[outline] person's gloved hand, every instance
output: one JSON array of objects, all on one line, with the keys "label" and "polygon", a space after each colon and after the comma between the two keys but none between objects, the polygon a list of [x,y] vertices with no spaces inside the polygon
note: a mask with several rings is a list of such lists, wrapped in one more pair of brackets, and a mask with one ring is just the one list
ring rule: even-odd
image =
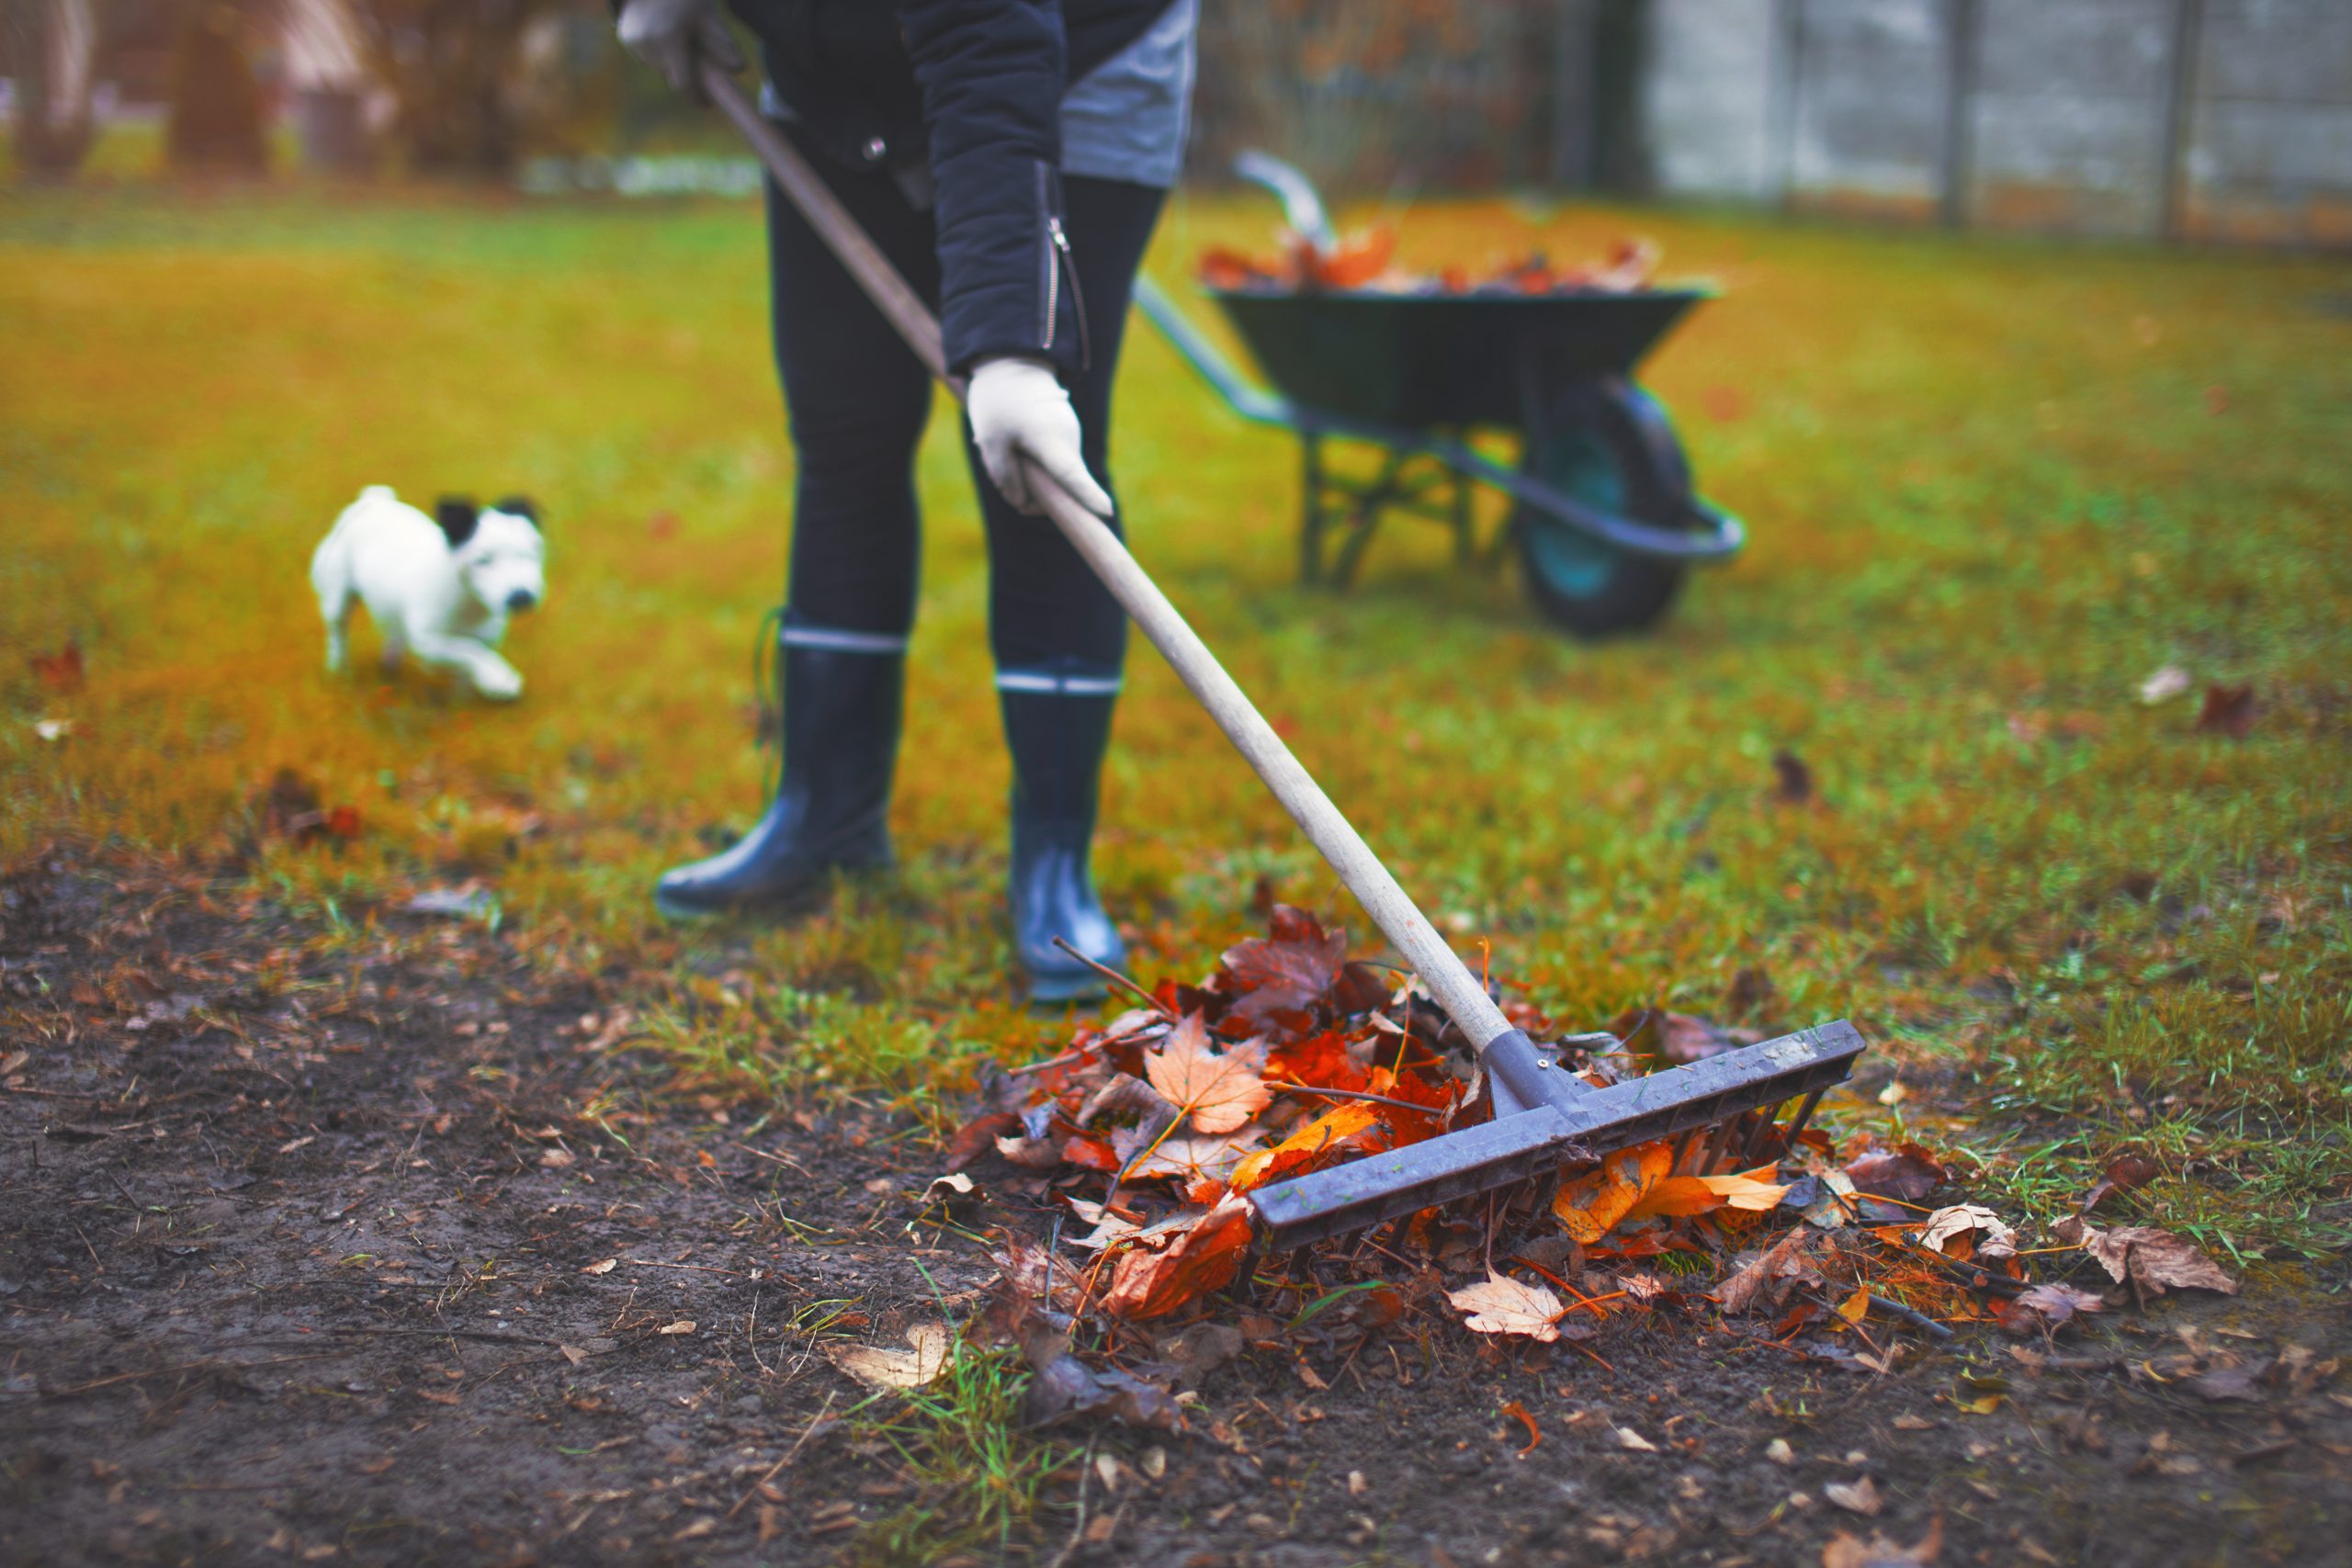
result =
[{"label": "person's gloved hand", "polygon": [[746,63],[714,0],[625,0],[617,20],[617,35],[623,46],[661,73],[673,89],[698,99],[702,95],[696,77],[697,63],[706,57],[730,73],[741,71]]},{"label": "person's gloved hand", "polygon": [[1043,501],[1028,491],[1021,458],[1033,460],[1089,510],[1108,520],[1114,511],[1111,499],[1088,471],[1081,452],[1080,421],[1054,369],[1045,362],[1017,356],[982,360],[969,378],[966,412],[987,473],[1010,502],[1023,513],[1043,513]]}]

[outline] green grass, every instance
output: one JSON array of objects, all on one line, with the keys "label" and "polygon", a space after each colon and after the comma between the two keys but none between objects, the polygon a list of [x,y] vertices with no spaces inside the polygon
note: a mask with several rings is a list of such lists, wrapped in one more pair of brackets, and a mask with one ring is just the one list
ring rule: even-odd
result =
[{"label": "green grass", "polygon": [[[1236,422],[1145,329],[1130,337],[1115,454],[1137,550],[1412,890],[1567,1024],[1587,1025],[1642,1001],[1715,1014],[1739,968],[1770,976],[1767,1028],[1851,1015],[1916,1084],[1950,1080],[1958,1115],[1868,1110],[1992,1153],[1986,1190],[2040,1213],[2062,1204],[2116,1148],[2149,1147],[2174,1173],[2120,1208],[2184,1218],[2229,1246],[2305,1253],[2344,1241],[2352,859],[2348,759],[2352,349],[2342,262],[1817,230],[1724,218],[1571,210],[1534,225],[1499,203],[1423,204],[1404,226],[1411,258],[1478,262],[1535,243],[1573,256],[1634,225],[1724,288],[1649,365],[1710,493],[1751,520],[1755,543],[1648,637],[1583,648],[1548,633],[1508,579],[1453,570],[1436,531],[1395,524],[1347,597],[1295,585],[1295,447]],[[0,852],[64,839],[175,856],[374,941],[372,908],[416,886],[479,875],[497,888],[503,928],[546,968],[667,976],[651,1027],[695,1077],[758,1092],[818,1084],[915,1095],[979,1051],[1044,1052],[1056,1030],[1009,1007],[1001,898],[1005,772],[988,675],[981,540],[944,409],[920,458],[929,529],[893,879],[848,888],[829,917],[782,931],[672,931],[650,918],[649,885],[711,825],[751,818],[764,761],[747,745],[750,641],[779,589],[790,465],[768,363],[757,213],[748,206],[532,202],[392,187],[374,193],[0,195],[0,766],[7,780]],[[311,544],[361,484],[535,492],[550,513],[552,605],[513,639],[526,700],[493,710],[413,678],[324,678],[303,573]],[[1101,874],[1145,975],[1195,976],[1248,927],[1255,884],[1363,922],[1170,676],[1139,648],[1109,776]],[[368,831],[340,852],[254,839],[254,795],[285,765],[360,810]],[[1170,216],[1151,265],[1174,282],[1206,243],[1264,243],[1263,204],[1186,201]],[[2140,681],[2176,661],[2205,682],[2251,682],[2263,712],[2245,740],[2195,731],[2196,696],[2145,707]],[[74,638],[89,660],[85,692],[48,691],[28,661]],[[1813,768],[1816,804],[1776,803],[1770,758],[1786,747]]]},{"label": "green grass", "polygon": [[949,1362],[933,1383],[896,1399],[880,1395],[861,1411],[860,1428],[868,1439],[885,1442],[899,1457],[900,1479],[914,1489],[914,1496],[865,1527],[854,1540],[850,1560],[860,1564],[915,1566],[967,1549],[993,1550],[1001,1558],[1013,1539],[1046,1516],[1047,1485],[1080,1458],[1080,1449],[1032,1432],[1022,1418],[1022,1403],[1031,1373],[1012,1348],[978,1348],[959,1340]]}]

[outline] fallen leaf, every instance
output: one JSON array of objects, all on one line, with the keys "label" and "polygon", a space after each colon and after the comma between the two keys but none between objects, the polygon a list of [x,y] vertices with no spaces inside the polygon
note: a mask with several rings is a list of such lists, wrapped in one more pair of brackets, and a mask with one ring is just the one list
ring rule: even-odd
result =
[{"label": "fallen leaf", "polygon": [[957,1199],[972,1195],[976,1190],[976,1185],[970,1177],[959,1171],[952,1171],[932,1179],[922,1193],[922,1201],[925,1208],[936,1203],[949,1203]]},{"label": "fallen leaf", "polygon": [[2179,665],[2165,665],[2155,671],[2142,682],[2139,688],[2139,699],[2143,705],[2157,705],[2184,694],[2191,688],[2191,679],[2188,671]]},{"label": "fallen leaf", "polygon": [[607,1258],[584,1266],[580,1269],[581,1273],[594,1276],[609,1274],[617,1267],[617,1258]]},{"label": "fallen leaf", "polygon": [[2250,734],[2259,712],[2251,684],[2226,685],[2213,684],[2209,686],[2194,728],[2199,732],[2223,734],[2242,740]]},{"label": "fallen leaf", "polygon": [[1760,1297],[1770,1294],[1775,1299],[1783,1292],[1769,1289],[1784,1281],[1795,1281],[1814,1272],[1804,1258],[1804,1253],[1815,1238],[1817,1233],[1803,1227],[1791,1230],[1756,1259],[1724,1280],[1714,1292],[1715,1298],[1727,1313],[1739,1314],[1750,1310]]},{"label": "fallen leaf", "polygon": [[2118,1283],[2129,1282],[2147,1295],[2162,1295],[2166,1290],[2197,1289],[2235,1295],[2240,1286],[2193,1243],[2175,1234],[2153,1227],[2132,1226],[2100,1232],[2085,1227],[2082,1245]]},{"label": "fallen leaf", "polygon": [[922,1323],[910,1327],[904,1335],[911,1349],[868,1346],[828,1346],[825,1353],[841,1371],[869,1386],[882,1390],[903,1390],[926,1386],[939,1376],[951,1359],[953,1342],[949,1330],[942,1324]]},{"label": "fallen leaf", "polygon": [[1849,1162],[1842,1169],[1858,1193],[1911,1203],[1920,1202],[1949,1177],[1947,1170],[1924,1149],[1912,1143],[1894,1148],[1874,1148]]},{"label": "fallen leaf", "polygon": [[1673,1164],[1672,1147],[1662,1139],[1612,1154],[1603,1160],[1600,1169],[1565,1184],[1554,1197],[1553,1211],[1571,1238],[1581,1245],[1591,1246],[1623,1219],[1651,1189],[1667,1177]]},{"label": "fallen leaf", "polygon": [[1828,1483],[1822,1487],[1823,1495],[1835,1506],[1860,1515],[1874,1517],[1882,1510],[1883,1501],[1871,1479],[1866,1474],[1850,1483]]},{"label": "fallen leaf", "polygon": [[1843,1531],[1837,1532],[1823,1549],[1822,1568],[1924,1568],[1937,1560],[1942,1542],[1942,1524],[1939,1515],[1920,1540],[1906,1548],[1876,1531],[1867,1541]]},{"label": "fallen leaf", "polygon": [[[2007,1258],[2015,1255],[2015,1235],[1993,1212],[1979,1205],[1959,1204],[1939,1209],[1929,1215],[1917,1241],[1928,1249],[1962,1257]],[[1951,1244],[1956,1241],[1973,1250],[1952,1253]]]},{"label": "fallen leaf", "polygon": [[2163,1167],[2154,1160],[2140,1155],[2123,1154],[2109,1159],[2098,1181],[2088,1190],[2077,1206],[2077,1213],[2086,1214],[2112,1192],[2132,1190],[2152,1181],[2163,1174]]},{"label": "fallen leaf", "polygon": [[1618,1036],[1627,1050],[1661,1058],[1674,1065],[1688,1065],[1739,1048],[1743,1040],[1702,1018],[1655,1009],[1633,1009],[1612,1020],[1609,1032]]},{"label": "fallen leaf", "polygon": [[2021,1334],[2058,1327],[2077,1314],[2104,1310],[2104,1299],[2097,1293],[2054,1281],[2033,1287],[1996,1309],[1995,1319],[2007,1332]]},{"label": "fallen leaf", "polygon": [[1312,917],[1289,906],[1277,905],[1272,912],[1272,938],[1245,940],[1223,953],[1222,964],[1229,989],[1239,992],[1274,991],[1267,1000],[1298,1008],[1326,994],[1338,979],[1346,955],[1346,933],[1337,929],[1327,933]]},{"label": "fallen leaf", "polygon": [[1205,1022],[1200,1013],[1191,1013],[1177,1025],[1161,1049],[1145,1054],[1145,1067],[1152,1087],[1190,1119],[1194,1132],[1210,1134],[1232,1132],[1271,1103],[1272,1092],[1259,1076],[1257,1055],[1239,1049],[1219,1054],[1210,1048]]},{"label": "fallen leaf", "polygon": [[690,1335],[695,1331],[697,1325],[695,1320],[678,1320],[663,1325],[655,1331],[659,1336],[678,1336]]},{"label": "fallen leaf", "polygon": [[52,742],[62,739],[71,733],[74,722],[69,719],[43,719],[33,721],[33,728],[40,739],[45,741]]},{"label": "fallen leaf", "polygon": [[1072,1354],[1063,1353],[1037,1370],[1023,1397],[1023,1414],[1031,1426],[1042,1427],[1068,1419],[1103,1416],[1142,1429],[1182,1430],[1182,1412],[1168,1387],[1114,1368],[1091,1369]]},{"label": "fallen leaf", "polygon": [[1368,1134],[1383,1124],[1376,1105],[1362,1101],[1345,1101],[1298,1127],[1279,1144],[1249,1156],[1238,1163],[1228,1179],[1236,1190],[1250,1190],[1269,1181],[1302,1172],[1325,1154],[1352,1149]]},{"label": "fallen leaf", "polygon": [[1172,1174],[1190,1181],[1231,1181],[1243,1159],[1264,1137],[1263,1130],[1251,1124],[1220,1136],[1173,1137],[1161,1140],[1157,1147],[1126,1168],[1128,1179],[1140,1180]]},{"label": "fallen leaf", "polygon": [[1164,1315],[1189,1301],[1230,1282],[1250,1246],[1252,1209],[1247,1198],[1229,1192],[1169,1245],[1159,1250],[1132,1249],[1122,1255],[1101,1305],[1114,1316],[1144,1320]]},{"label": "fallen leaf", "polygon": [[1765,1456],[1768,1461],[1783,1467],[1794,1466],[1795,1455],[1791,1446],[1783,1438],[1774,1438],[1766,1446]]},{"label": "fallen leaf", "polygon": [[1466,1315],[1465,1326],[1476,1333],[1532,1337],[1540,1342],[1555,1342],[1559,1337],[1557,1323],[1566,1309],[1556,1295],[1542,1286],[1531,1286],[1491,1272],[1486,1280],[1448,1292],[1449,1302]]},{"label": "fallen leaf", "polygon": [[2182,1386],[2210,1402],[2253,1401],[2261,1397],[2257,1368],[2243,1364],[2213,1367],[2188,1380]]},{"label": "fallen leaf", "polygon": [[982,1155],[995,1148],[999,1137],[1018,1132],[1022,1125],[1021,1116],[1012,1111],[995,1111],[978,1117],[956,1133],[947,1145],[946,1169],[951,1173],[959,1170]]},{"label": "fallen leaf", "polygon": [[1629,1451],[1649,1453],[1658,1452],[1657,1447],[1629,1427],[1617,1427],[1613,1432],[1613,1438],[1619,1448]]}]

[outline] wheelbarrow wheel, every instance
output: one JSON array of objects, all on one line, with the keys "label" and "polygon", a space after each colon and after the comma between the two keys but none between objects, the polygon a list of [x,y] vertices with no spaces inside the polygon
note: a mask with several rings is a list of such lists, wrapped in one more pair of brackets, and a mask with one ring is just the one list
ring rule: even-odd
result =
[{"label": "wheelbarrow wheel", "polygon": [[[1657,526],[1675,527],[1690,519],[1690,477],[1684,455],[1663,408],[1642,389],[1621,378],[1579,382],[1563,389],[1545,409],[1540,435],[1531,432],[1521,470],[1598,511]],[[1579,637],[1597,637],[1649,627],[1670,608],[1688,570],[1679,564],[1633,555],[1523,502],[1515,507],[1510,523],[1530,597],[1546,619]]]}]

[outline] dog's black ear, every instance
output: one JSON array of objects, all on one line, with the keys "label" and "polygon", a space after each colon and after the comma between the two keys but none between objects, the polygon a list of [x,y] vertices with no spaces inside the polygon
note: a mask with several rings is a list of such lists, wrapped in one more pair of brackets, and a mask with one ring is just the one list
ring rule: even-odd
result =
[{"label": "dog's black ear", "polygon": [[526,495],[514,494],[496,502],[494,509],[505,513],[526,517],[544,534],[545,528],[536,503]]},{"label": "dog's black ear", "polygon": [[474,534],[479,519],[479,508],[469,497],[445,496],[439,500],[436,509],[436,519],[452,549],[462,547]]}]

